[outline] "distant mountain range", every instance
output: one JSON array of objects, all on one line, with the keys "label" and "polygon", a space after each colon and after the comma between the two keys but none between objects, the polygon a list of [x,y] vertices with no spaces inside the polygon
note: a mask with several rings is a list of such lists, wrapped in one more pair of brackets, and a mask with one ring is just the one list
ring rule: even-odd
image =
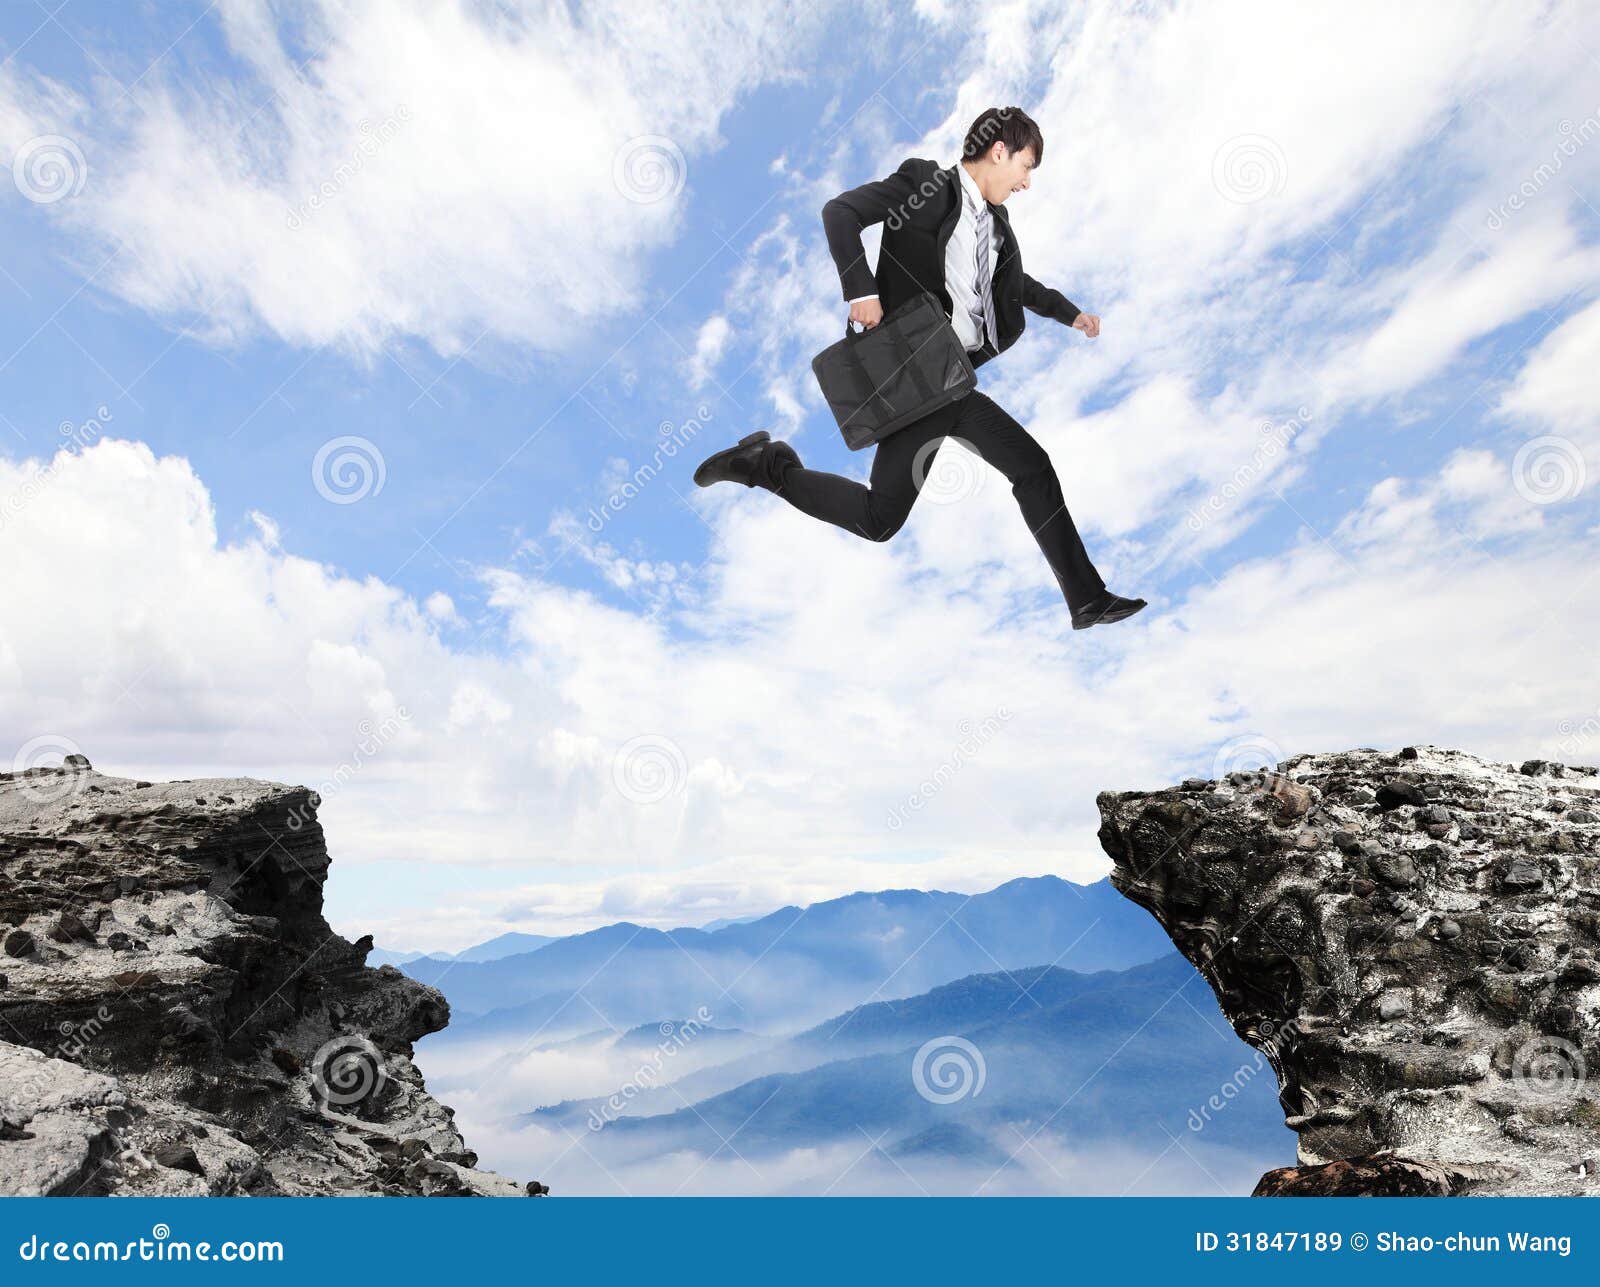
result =
[{"label": "distant mountain range", "polygon": [[765,1032],[793,1032],[863,1003],[912,996],[969,974],[1051,965],[1083,972],[1122,969],[1171,952],[1171,943],[1153,919],[1102,881],[1082,886],[1055,877],[1021,878],[974,896],[941,891],[889,890],[857,894],[711,929],[656,930],[625,922],[503,955],[489,943],[452,958],[424,957],[395,962],[409,975],[443,990],[456,1016],[435,1044],[522,1038],[551,1041],[594,1029],[597,1013],[616,1028],[648,1023],[665,1016],[708,1012],[713,1025]]},{"label": "distant mountain range", "polygon": [[[773,1179],[770,1191],[816,1192],[847,1179],[841,1192],[1247,1192],[1262,1169],[1293,1161],[1295,1136],[1285,1127],[1271,1068],[1232,1032],[1206,983],[1180,954],[1172,953],[1122,971],[1079,972],[1044,966],[965,977],[912,998],[861,1006],[725,1064],[705,1066],[631,1101],[619,1119],[601,1113],[607,1096],[544,1108],[503,1124],[502,1136],[513,1141],[522,1127],[529,1147],[571,1159],[565,1192],[649,1189],[667,1159],[721,1159]],[[576,1139],[582,1149],[554,1147]]]},{"label": "distant mountain range", "polygon": [[[654,1133],[672,1137],[672,1146],[713,1150],[736,1129],[743,1152],[816,1144],[825,1134],[888,1131],[906,1142],[952,1121],[971,1128],[1047,1120],[1075,1138],[1162,1145],[1187,1134],[1186,1112],[1245,1062],[1256,1059],[1222,1017],[1212,991],[1187,960],[1176,953],[1125,971],[1088,976],[1051,968],[963,979],[906,1002],[870,1006],[822,1025],[806,1038],[825,1042],[863,1026],[841,1050],[857,1052],[804,1071],[768,1075],[662,1116],[623,1119],[604,1128],[640,1137]],[[923,1042],[952,1035],[964,1038],[980,1053],[984,1068],[982,1090],[955,1103],[937,1103],[917,1092],[912,1061]],[[1217,1118],[1234,1143],[1293,1145],[1276,1100],[1276,1079],[1262,1066],[1264,1095]]]},{"label": "distant mountain range", "polygon": [[374,967],[389,964],[403,966],[417,960],[483,962],[532,951],[556,941],[556,937],[512,932],[503,934],[457,953],[428,953],[416,952],[400,953],[384,949],[375,949],[369,953],[367,963]]}]

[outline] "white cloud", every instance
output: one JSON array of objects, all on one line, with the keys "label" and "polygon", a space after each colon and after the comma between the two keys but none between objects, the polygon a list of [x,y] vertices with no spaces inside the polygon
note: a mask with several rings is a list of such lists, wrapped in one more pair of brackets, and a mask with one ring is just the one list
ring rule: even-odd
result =
[{"label": "white cloud", "polygon": [[1505,520],[1502,464],[1467,453],[1438,477],[1378,488],[1329,544],[1307,534],[1277,555],[1240,563],[1113,631],[1070,632],[1061,605],[1042,607],[1021,580],[942,558],[938,541],[967,524],[966,506],[926,507],[894,545],[871,545],[807,519],[760,492],[710,506],[714,546],[691,603],[649,615],[499,568],[483,572],[509,653],[490,657],[452,647],[429,615],[397,590],[301,559],[259,538],[219,542],[208,493],[185,461],[111,439],[57,460],[41,482],[38,462],[0,463],[0,575],[8,602],[0,633],[0,698],[14,742],[46,732],[70,737],[105,771],[167,777],[240,773],[315,784],[336,780],[322,811],[347,889],[385,886],[388,860],[470,864],[483,895],[437,900],[438,910],[363,910],[392,941],[433,948],[483,937],[508,923],[570,930],[628,915],[660,923],[750,912],[883,884],[986,886],[1013,874],[1049,871],[1092,880],[1106,867],[1095,843],[1097,790],[1152,787],[1210,768],[1218,747],[1244,732],[1291,752],[1431,740],[1506,759],[1562,753],[1559,720],[1591,714],[1593,639],[1600,617],[1593,553],[1547,510],[1538,528]]},{"label": "white cloud", "polygon": [[1596,354],[1600,354],[1600,300],[1568,318],[1545,336],[1520,369],[1513,384],[1503,393],[1497,408],[1504,416],[1529,420],[1556,432],[1588,437],[1592,448],[1600,452],[1600,397],[1597,391]]},{"label": "white cloud", "polygon": [[10,73],[0,84],[0,137],[8,159],[20,140],[47,127],[75,138],[88,157],[94,178],[79,197],[52,207],[66,227],[118,251],[96,280],[151,313],[197,322],[220,342],[264,331],[296,345],[334,345],[369,356],[391,340],[418,337],[446,356],[512,345],[562,348],[583,325],[637,306],[646,254],[675,237],[697,161],[718,143],[719,122],[744,92],[788,69],[820,29],[823,13],[776,4],[585,3],[581,8],[514,2],[487,11],[458,2],[314,0],[297,10],[243,0],[218,8],[226,43],[242,74],[234,81],[150,73],[131,96],[110,84],[88,103],[58,86]]},{"label": "white cloud", "polygon": [[1600,249],[1583,247],[1573,226],[1560,215],[1526,223],[1513,235],[1480,254],[1443,241],[1423,265],[1397,273],[1403,294],[1372,333],[1352,339],[1347,353],[1331,358],[1322,383],[1334,396],[1360,399],[1410,389],[1443,370],[1469,343],[1538,308],[1555,306],[1569,291],[1600,276]]},{"label": "white cloud", "polygon": [[[1191,558],[1236,540],[1309,474],[1326,442],[1367,425],[1378,407],[1479,359],[1472,347],[1521,323],[1532,330],[1597,273],[1582,176],[1594,172],[1593,142],[1563,163],[1532,206],[1487,230],[1484,216],[1563,140],[1562,121],[1596,127],[1585,52],[1600,43],[1600,25],[1590,7],[1568,3],[1537,12],[1488,1],[1454,8],[1451,21],[1418,26],[1384,3],[1292,9],[1084,6],[1005,9],[1005,22],[1028,39],[968,41],[946,119],[921,137],[904,137],[910,112],[869,111],[807,161],[791,157],[790,173],[815,176],[748,250],[755,267],[736,277],[725,305],[737,315],[757,275],[781,306],[742,314],[768,376],[768,398],[786,418],[815,401],[805,364],[843,315],[814,210],[838,189],[887,173],[907,154],[951,159],[974,112],[992,101],[1024,101],[1045,132],[1045,159],[1031,190],[1008,203],[1028,271],[1103,317],[1103,334],[1092,342],[1031,316],[1028,337],[979,379],[1053,454],[1077,523],[1117,569],[1186,572]],[[971,557],[1026,567],[1032,543],[1011,509],[995,502],[959,538]],[[1396,418],[1448,425],[1461,394],[1440,407],[1420,398]],[[1196,534],[1185,523],[1190,510],[1225,491],[1230,503]],[[1262,455],[1262,426],[1304,422],[1282,450]],[[923,14],[951,29],[972,23],[965,7],[932,5]],[[1499,350],[1481,364],[1474,386],[1510,360]],[[1327,67],[1359,68],[1357,83],[1384,87],[1369,95]]]},{"label": "white cloud", "polygon": [[731,330],[727,317],[721,313],[708,318],[697,333],[695,350],[691,359],[689,379],[692,388],[699,389],[705,386],[713,377],[716,367],[726,350]]},{"label": "white cloud", "polygon": [[[1560,120],[1592,19],[1582,7],[1474,6],[1453,24],[1398,21],[1390,4],[1339,10],[1087,10],[1018,40],[988,21],[948,120],[927,139],[887,142],[904,123],[884,96],[781,173],[795,202],[743,252],[716,329],[696,337],[703,363],[758,361],[768,397],[790,426],[818,404],[806,362],[843,324],[836,280],[814,227],[820,198],[864,177],[864,156],[948,155],[977,105],[1041,75],[1047,165],[1014,212],[1030,270],[1107,319],[1101,340],[1051,332],[1041,320],[985,381],[1052,450],[1073,512],[1114,587],[1152,597],[1150,611],[1114,629],[1072,633],[1037,548],[997,476],[959,507],[920,506],[895,544],[873,547],[741,488],[694,496],[712,531],[706,564],[678,564],[572,519],[556,529],[633,609],[504,566],[480,569],[492,620],[478,622],[293,555],[265,515],[239,543],[219,542],[207,489],[186,463],[122,441],[59,457],[52,473],[0,462],[1,694],[18,742],[45,731],[71,736],[105,769],[160,777],[241,772],[318,784],[351,760],[364,730],[406,716],[323,808],[343,879],[386,885],[392,859],[471,866],[474,891],[409,907],[346,901],[392,942],[455,947],[508,926],[565,931],[625,916],[658,924],[748,913],[885,883],[977,888],[1019,873],[1099,874],[1094,793],[1210,773],[1216,749],[1240,734],[1290,753],[1432,740],[1497,757],[1600,758],[1562,733],[1593,715],[1592,650],[1600,603],[1583,503],[1537,506],[1515,488],[1512,442],[1437,442],[1438,459],[1337,470],[1352,504],[1318,486],[1318,531],[1290,505],[1336,432],[1366,428],[1359,464],[1382,453],[1383,406],[1469,361],[1472,346],[1594,275],[1562,184],[1486,239],[1481,217],[1526,161],[1498,122]],[[676,203],[591,205],[618,140],[663,131],[692,159],[713,145],[719,112],[803,36],[698,10],[690,31],[649,10],[609,48],[623,10],[516,19],[492,42],[461,8],[315,9],[331,42],[299,73],[254,6],[229,9],[231,45],[279,95],[256,151],[232,149],[245,108],[156,86],[117,128],[126,156],[89,149],[95,183],[53,214],[131,240],[116,286],[160,313],[202,305],[220,334],[263,326],[292,341],[368,347],[411,334],[453,352],[483,330],[508,342],[557,343],[574,318],[626,296],[570,295],[573,237],[591,234],[617,281],[671,234]],[[1506,354],[1500,410],[1553,433],[1593,433],[1594,307],[1545,335],[1520,373]],[[525,124],[545,92],[598,102],[606,143],[575,158],[578,194],[523,161]],[[411,118],[293,234],[282,208],[332,172],[364,115],[401,101]],[[1217,179],[1212,160],[1245,137],[1274,194],[1244,202],[1248,171]],[[1217,552],[1266,513],[1288,525],[1267,555],[1226,561]],[[46,98],[11,78],[0,102],[26,100],[28,130]],[[487,623],[511,640],[503,656],[462,643]],[[1274,455],[1261,444],[1303,406],[1311,413]],[[1358,94],[1327,65],[1357,68],[1382,92]],[[1228,497],[1199,533],[1184,523],[1196,503]],[[1156,575],[1177,568],[1196,588],[1163,596]],[[936,4],[923,11],[954,29],[968,13]],[[1432,414],[1421,397],[1392,412],[1398,422]],[[971,729],[1011,712],[970,754]]]}]

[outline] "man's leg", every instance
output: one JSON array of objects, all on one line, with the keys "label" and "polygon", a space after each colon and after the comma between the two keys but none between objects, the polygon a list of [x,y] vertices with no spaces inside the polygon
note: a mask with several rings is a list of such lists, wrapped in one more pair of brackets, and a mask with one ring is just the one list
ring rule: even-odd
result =
[{"label": "man's leg", "polygon": [[975,391],[959,404],[963,411],[947,433],[970,444],[980,456],[1008,479],[1023,516],[1050,565],[1070,608],[1076,611],[1105,591],[1106,585],[1092,563],[1068,511],[1060,483],[1047,453],[1026,429],[985,394]]},{"label": "man's leg", "polygon": [[937,448],[931,450],[919,469],[914,468],[919,450],[948,433],[966,400],[962,400],[894,433],[875,446],[869,486],[842,476],[792,464],[775,466],[769,488],[800,510],[871,541],[887,541],[902,527],[912,508]]}]

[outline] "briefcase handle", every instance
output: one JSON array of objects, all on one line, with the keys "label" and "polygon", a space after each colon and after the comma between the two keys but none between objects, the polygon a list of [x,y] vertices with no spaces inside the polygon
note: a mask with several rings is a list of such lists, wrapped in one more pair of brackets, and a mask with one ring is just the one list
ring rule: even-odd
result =
[{"label": "briefcase handle", "polygon": [[[859,325],[847,316],[845,323],[845,339],[857,338],[868,333],[868,328],[862,325],[860,331],[852,331],[852,326]],[[898,313],[918,301],[914,300],[904,302],[891,312],[886,311],[878,325],[881,326],[887,322],[891,316]],[[932,292],[921,292],[932,298]]]}]

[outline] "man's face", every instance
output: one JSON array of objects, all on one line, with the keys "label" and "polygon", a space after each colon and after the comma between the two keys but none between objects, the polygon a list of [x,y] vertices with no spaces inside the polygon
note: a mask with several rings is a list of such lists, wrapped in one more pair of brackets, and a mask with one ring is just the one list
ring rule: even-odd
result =
[{"label": "man's face", "polygon": [[1003,143],[997,143],[991,150],[992,165],[986,168],[981,188],[986,200],[993,204],[1003,204],[1013,193],[1026,190],[1031,184],[1031,173],[1036,163],[1033,150],[1030,145],[1012,154]]}]

